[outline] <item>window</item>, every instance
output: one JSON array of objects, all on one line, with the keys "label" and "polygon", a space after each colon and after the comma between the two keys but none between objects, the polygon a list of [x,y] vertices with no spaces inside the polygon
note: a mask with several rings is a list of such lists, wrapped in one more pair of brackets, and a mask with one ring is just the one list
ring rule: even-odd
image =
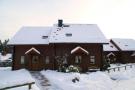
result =
[{"label": "window", "polygon": [[38,56],[33,56],[32,59],[32,63],[37,63],[37,62],[39,58]]},{"label": "window", "polygon": [[78,63],[82,63],[81,62],[82,57],[80,56],[75,56],[75,63],[80,64]]},{"label": "window", "polygon": [[90,64],[95,64],[95,56],[90,56]]},{"label": "window", "polygon": [[24,64],[25,64],[25,57],[23,56],[21,56],[21,62],[19,63]]},{"label": "window", "polygon": [[45,59],[45,63],[48,64],[50,63],[49,56],[46,56]]},{"label": "window", "polygon": [[63,64],[67,64],[67,58],[65,56],[63,63]]}]

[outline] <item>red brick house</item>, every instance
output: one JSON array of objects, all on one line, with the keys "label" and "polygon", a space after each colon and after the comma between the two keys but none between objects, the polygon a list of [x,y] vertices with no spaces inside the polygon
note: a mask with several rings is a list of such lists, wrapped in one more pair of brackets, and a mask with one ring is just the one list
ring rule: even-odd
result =
[{"label": "red brick house", "polygon": [[8,44],[14,47],[13,60],[13,70],[16,69],[25,68],[29,70],[37,70],[48,69],[52,69],[54,70],[58,68],[57,62],[55,58],[57,56],[61,56],[68,55],[65,59],[64,63],[68,65],[74,65],[78,66],[83,69],[81,70],[83,71],[87,71],[90,69],[101,69],[102,67],[102,61],[103,57],[102,56],[103,48],[103,44],[104,44],[108,43],[105,37],[100,30],[96,24],[63,24],[63,20],[59,20],[58,24],[53,25],[55,26],[49,27],[22,27],[9,42]]}]

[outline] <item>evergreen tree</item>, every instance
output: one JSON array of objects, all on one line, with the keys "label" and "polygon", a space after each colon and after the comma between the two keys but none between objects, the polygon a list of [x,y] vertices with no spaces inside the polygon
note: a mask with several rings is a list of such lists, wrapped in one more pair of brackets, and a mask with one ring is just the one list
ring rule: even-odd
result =
[{"label": "evergreen tree", "polygon": [[7,44],[9,40],[8,38],[7,40],[6,40],[2,43],[1,41],[0,44],[2,55],[6,55],[8,53],[9,47]]}]

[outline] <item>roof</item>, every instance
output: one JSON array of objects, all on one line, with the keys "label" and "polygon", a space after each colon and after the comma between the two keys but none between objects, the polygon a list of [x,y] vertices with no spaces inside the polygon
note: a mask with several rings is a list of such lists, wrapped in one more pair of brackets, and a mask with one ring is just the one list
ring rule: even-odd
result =
[{"label": "roof", "polygon": [[105,37],[96,24],[68,24],[70,25],[66,25],[63,27],[58,27],[55,25],[52,27],[22,27],[9,42],[8,44],[11,45],[37,45],[41,44],[58,43],[108,43]]},{"label": "roof", "polygon": [[89,52],[83,48],[79,46],[77,47],[72,50],[71,49],[71,54],[75,53],[76,51],[81,50],[87,54],[88,56]]},{"label": "roof", "polygon": [[107,43],[107,41],[105,37],[96,24],[70,24],[66,25],[66,27],[60,27],[54,26],[51,32],[50,39],[50,41],[49,39],[50,43]]},{"label": "roof", "polygon": [[109,44],[104,44],[103,47],[103,51],[119,51],[108,39]]},{"label": "roof", "polygon": [[25,45],[30,44],[49,44],[49,38],[43,39],[42,36],[49,36],[51,32],[51,27],[22,27],[15,35],[9,42],[8,44],[11,45],[19,45],[17,44],[22,45],[27,44]]},{"label": "roof", "polygon": [[133,39],[123,39],[117,38],[113,38],[112,40],[114,43],[115,44],[123,51],[135,51],[135,40]]}]

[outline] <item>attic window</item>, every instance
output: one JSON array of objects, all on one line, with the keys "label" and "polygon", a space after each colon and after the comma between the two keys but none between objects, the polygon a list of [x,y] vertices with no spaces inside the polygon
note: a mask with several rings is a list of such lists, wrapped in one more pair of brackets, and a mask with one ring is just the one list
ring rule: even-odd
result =
[{"label": "attic window", "polygon": [[129,45],[124,45],[127,46]]},{"label": "attic window", "polygon": [[65,34],[67,37],[71,37],[72,35],[72,33],[67,33]]},{"label": "attic window", "polygon": [[42,39],[47,39],[49,37],[47,36],[42,36]]}]

